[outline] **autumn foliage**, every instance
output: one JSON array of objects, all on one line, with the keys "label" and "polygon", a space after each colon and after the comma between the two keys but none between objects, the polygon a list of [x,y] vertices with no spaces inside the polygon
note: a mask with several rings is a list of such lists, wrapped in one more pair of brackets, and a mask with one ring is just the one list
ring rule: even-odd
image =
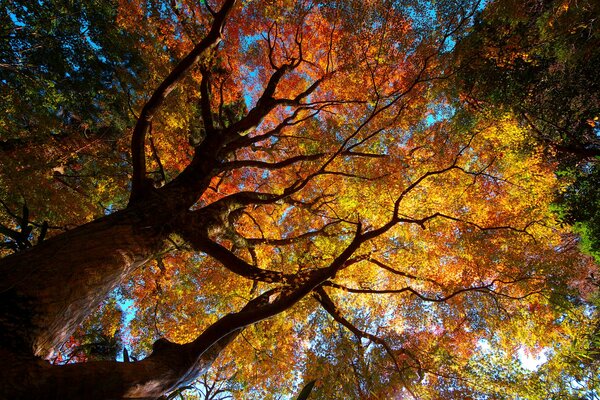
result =
[{"label": "autumn foliage", "polygon": [[[499,13],[504,3],[403,1],[118,1],[106,9],[88,1],[72,8],[61,2],[13,2],[1,16],[8,27],[2,39],[7,56],[0,60],[3,112],[0,118],[0,212],[2,299],[2,352],[15,362],[10,376],[29,374],[22,386],[7,384],[3,394],[19,398],[77,398],[82,392],[96,398],[167,398],[168,393],[211,399],[270,398],[297,393],[301,383],[316,379],[315,399],[496,398],[507,395],[536,398],[593,391],[597,381],[577,371],[577,346],[594,328],[595,262],[579,250],[576,236],[553,206],[574,180],[557,173],[562,165],[559,150],[535,133],[519,109],[497,100],[484,76],[529,60],[517,38],[501,49],[494,47],[480,21],[505,21]],[[527,369],[526,358],[540,356],[547,362],[536,370]],[[58,49],[52,54],[37,53],[50,45]],[[515,20],[532,18],[526,9]],[[579,389],[564,389],[577,380]],[[82,383],[67,389],[70,379]]]}]

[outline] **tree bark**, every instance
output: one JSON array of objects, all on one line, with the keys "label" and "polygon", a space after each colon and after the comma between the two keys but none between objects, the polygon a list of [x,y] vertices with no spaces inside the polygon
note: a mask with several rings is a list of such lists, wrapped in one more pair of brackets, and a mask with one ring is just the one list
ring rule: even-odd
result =
[{"label": "tree bark", "polygon": [[0,399],[25,400],[77,400],[138,399],[155,399],[167,392],[186,383],[207,370],[225,347],[237,337],[241,328],[225,335],[201,354],[191,354],[186,346],[172,343],[160,338],[154,345],[154,351],[150,356],[138,362],[130,363],[111,361],[90,362],[64,365],[52,365],[45,361],[31,357],[29,358],[0,349],[0,356],[5,367],[0,379]]},{"label": "tree bark", "polygon": [[51,357],[53,348],[65,342],[75,329],[119,283],[122,279],[146,261],[162,242],[162,233],[150,227],[144,228],[144,219],[132,208],[99,219],[52,238],[30,249],[0,260],[0,339],[3,347],[11,351],[17,351],[41,357]]}]

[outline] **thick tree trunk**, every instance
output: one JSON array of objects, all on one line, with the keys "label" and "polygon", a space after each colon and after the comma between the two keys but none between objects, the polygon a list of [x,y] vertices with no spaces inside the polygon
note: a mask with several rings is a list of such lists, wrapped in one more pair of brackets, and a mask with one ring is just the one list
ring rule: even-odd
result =
[{"label": "thick tree trunk", "polygon": [[33,248],[6,258],[0,261],[0,338],[1,346],[9,350],[42,357],[50,356],[53,348],[64,342],[87,315],[91,313],[107,295],[131,271],[146,261],[161,242],[161,235],[154,229],[144,229],[142,218],[133,210],[126,210],[99,219],[57,236]]},{"label": "thick tree trunk", "polygon": [[[59,366],[42,359],[50,356],[54,348],[66,341],[76,328],[119,283],[154,254],[177,223],[181,209],[188,210],[180,195],[184,190],[178,187],[168,188],[170,197],[158,192],[150,193],[147,198],[125,209],[52,238],[31,249],[0,260],[0,355],[3,361],[3,372],[0,376],[0,399],[83,399],[156,398],[192,379],[208,368],[224,347],[236,337],[244,325],[217,330],[217,334],[202,342],[201,348],[174,344],[162,339],[156,342],[152,355],[136,363],[94,362]],[[206,215],[207,224],[217,216]]]},{"label": "thick tree trunk", "polygon": [[28,250],[0,260],[0,356],[3,361],[3,372],[0,376],[0,399],[83,399],[156,398],[190,380],[209,367],[224,347],[236,337],[244,325],[233,328],[221,329],[207,340],[202,340],[202,348],[174,344],[162,339],[156,342],[152,355],[136,363],[94,362],[59,366],[42,359],[51,355],[54,348],[66,341],[76,328],[123,279],[146,261],[161,247],[164,240],[177,223],[181,209],[187,210],[186,203],[182,204],[181,187],[169,188],[171,196],[156,192],[150,193],[146,199],[124,210],[99,219],[52,238]]},{"label": "thick tree trunk", "polygon": [[[55,366],[42,359],[50,357],[55,348],[65,342],[78,326],[116,286],[160,249],[166,237],[184,221],[187,211],[210,181],[213,159],[197,161],[198,167],[183,172],[179,179],[159,190],[150,190],[139,200],[125,209],[56,236],[30,249],[0,260],[0,355],[5,366],[0,378],[0,399],[84,399],[155,398],[193,378],[208,367],[226,345],[237,336],[238,330],[228,330],[207,342],[203,350],[191,353],[185,348],[160,339],[151,357],[135,363],[95,362],[64,366]],[[202,221],[208,226],[221,223],[221,219],[211,209]]]}]

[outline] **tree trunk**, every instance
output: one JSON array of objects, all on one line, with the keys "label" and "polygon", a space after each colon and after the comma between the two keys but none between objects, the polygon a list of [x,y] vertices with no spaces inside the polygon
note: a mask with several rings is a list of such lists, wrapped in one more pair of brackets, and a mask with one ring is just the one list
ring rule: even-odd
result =
[{"label": "tree trunk", "polygon": [[145,359],[134,363],[122,363],[114,361],[93,362],[65,365],[52,365],[44,359],[52,355],[53,349],[65,342],[78,326],[122,280],[151,257],[160,248],[180,217],[179,211],[190,206],[182,207],[181,187],[169,188],[171,196],[156,192],[149,194],[147,198],[125,209],[54,237],[32,248],[0,260],[0,355],[3,361],[3,371],[0,375],[0,399],[115,399],[124,398],[147,399],[156,398],[194,378],[209,367],[220,353],[239,333],[244,326],[219,330],[207,340],[200,340],[202,349],[171,343],[161,338],[155,343],[153,353]]},{"label": "tree trunk", "polygon": [[52,238],[26,251],[7,257],[0,262],[0,345],[8,350],[43,357],[51,356],[53,348],[65,342],[86,316],[93,312],[110,291],[114,289],[124,277],[147,260],[161,243],[161,235],[154,229],[144,229],[143,219],[135,209],[129,209],[99,219]]},{"label": "tree trunk", "polygon": [[15,400],[25,399],[30,400],[77,400],[138,399],[155,399],[167,392],[188,382],[209,368],[220,353],[242,331],[238,329],[224,336],[200,355],[190,353],[188,346],[175,344],[162,339],[155,343],[153,354],[143,360],[132,363],[125,363],[113,361],[105,361],[60,365],[50,365],[47,361],[31,358],[0,350],[0,355],[3,359],[4,371],[0,378],[0,398]]}]

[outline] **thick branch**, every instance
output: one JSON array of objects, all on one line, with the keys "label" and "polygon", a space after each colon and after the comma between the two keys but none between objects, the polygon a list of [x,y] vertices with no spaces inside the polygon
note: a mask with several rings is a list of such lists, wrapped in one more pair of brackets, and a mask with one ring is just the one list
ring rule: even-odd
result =
[{"label": "thick branch", "polygon": [[299,242],[305,239],[317,236],[325,237],[332,236],[325,231],[328,227],[338,224],[341,221],[334,221],[324,225],[323,227],[317,230],[305,232],[297,235],[278,239],[272,238],[245,238],[249,245],[264,244],[276,246],[287,245]]},{"label": "thick branch", "polygon": [[[588,159],[600,156],[600,150],[596,147],[587,147],[586,145],[598,145],[598,143],[583,143],[579,141],[578,143],[567,143],[568,139],[573,140],[577,139],[572,132],[564,129],[551,122],[539,117],[540,116],[532,117],[526,112],[521,112],[521,116],[525,119],[530,128],[534,131],[538,139],[558,151],[558,152],[567,153],[582,159]],[[554,139],[543,133],[541,129],[537,126],[533,118],[535,118],[545,123],[550,125],[556,130],[560,132],[565,139],[560,140]]]},{"label": "thick branch", "polygon": [[424,228],[425,223],[433,219],[440,218],[447,219],[453,221],[462,223],[467,225],[472,226],[482,231],[505,230],[509,230],[515,232],[524,233],[530,236],[532,235],[526,230],[536,222],[534,221],[527,223],[524,228],[517,228],[509,225],[489,226],[483,226],[471,221],[464,220],[460,218],[455,217],[441,213],[437,212],[427,216],[419,219],[407,218],[397,218],[398,222],[410,223],[414,223]]},{"label": "thick branch", "polygon": [[416,280],[427,281],[436,285],[440,286],[440,284],[434,280],[429,278],[422,278],[412,274],[402,271],[395,269],[380,261],[374,258],[370,257],[366,259],[367,261],[385,270],[394,274],[402,276],[407,278]]},{"label": "thick branch", "polygon": [[238,136],[236,135],[244,135],[244,133],[257,126],[270,111],[278,105],[278,103],[273,97],[273,96],[280,81],[286,73],[294,68],[294,66],[290,64],[284,64],[273,73],[268,82],[261,96],[254,107],[249,111],[247,115],[227,129],[225,135],[232,138],[232,140]]},{"label": "thick branch", "polygon": [[180,232],[185,240],[189,242],[196,250],[201,251],[220,262],[225,268],[238,275],[254,280],[272,283],[280,282],[282,283],[286,281],[286,275],[277,271],[261,269],[248,263],[242,259],[238,257],[231,251],[219,244],[191,229],[187,229]]},{"label": "thick branch", "polygon": [[232,141],[236,139],[240,136],[244,136],[245,133],[259,125],[262,120],[266,117],[268,113],[278,105],[282,105],[299,106],[301,101],[315,91],[324,78],[319,79],[305,90],[297,95],[294,99],[275,99],[273,96],[281,80],[286,73],[296,68],[300,64],[296,62],[289,64],[285,64],[278,68],[270,78],[268,83],[254,108],[249,111],[247,115],[227,129],[223,134]]},{"label": "thick branch", "polygon": [[[160,338],[153,346],[153,353],[145,359],[137,362],[120,362],[110,361],[92,362],[63,365],[51,365],[45,362],[33,360],[24,361],[17,358],[11,359],[9,354],[2,354],[5,361],[14,367],[9,371],[20,375],[1,381],[10,384],[0,387],[0,398],[55,399],[71,400],[80,399],[96,400],[121,399],[155,399],[167,392],[184,385],[208,369],[228,344],[232,342],[242,330],[243,326],[222,332],[216,340],[206,341],[198,352],[197,347],[176,344]],[[243,310],[255,306],[256,302],[251,301]],[[14,382],[20,381],[21,385],[11,385],[10,379]]]},{"label": "thick branch", "polygon": [[165,99],[178,83],[187,73],[208,51],[216,46],[221,41],[221,34],[227,18],[227,16],[235,4],[236,0],[226,0],[221,9],[215,16],[211,29],[205,38],[183,59],[179,63],[169,74],[154,92],[148,102],[144,105],[133,131],[131,145],[133,169],[132,184],[132,189],[130,199],[130,203],[135,201],[142,195],[146,188],[146,183],[145,138],[150,126],[151,121],[159,110]]},{"label": "thick branch", "polygon": [[210,71],[206,68],[202,68],[202,78],[200,88],[200,92],[201,96],[200,100],[201,116],[202,114],[203,124],[207,135],[213,134],[214,129],[214,125],[212,115],[210,95],[210,79],[211,75]]},{"label": "thick branch", "polygon": [[[253,136],[241,136],[224,146],[225,152],[229,153],[237,149],[250,146],[257,143],[278,135],[287,127],[298,125],[313,118],[327,107],[333,105],[343,103],[339,101],[328,101],[324,102],[315,102],[308,104],[304,104],[295,109],[293,113],[285,118],[274,128],[264,133]],[[308,111],[309,115],[297,119],[301,112]]]}]

